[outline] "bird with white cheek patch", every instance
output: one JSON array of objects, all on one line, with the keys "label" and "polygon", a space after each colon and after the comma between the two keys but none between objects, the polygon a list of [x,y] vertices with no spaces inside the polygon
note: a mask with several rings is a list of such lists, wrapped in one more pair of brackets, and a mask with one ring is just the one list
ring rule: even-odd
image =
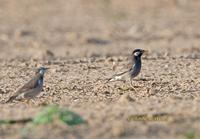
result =
[{"label": "bird with white cheek patch", "polygon": [[141,58],[142,55],[146,52],[147,52],[147,50],[137,49],[135,49],[132,53],[132,61],[131,66],[128,70],[118,74],[116,74],[111,78],[107,80],[110,81],[114,81],[121,80],[123,76],[124,76],[128,74],[129,74],[130,79],[132,87],[133,85],[133,83],[132,82],[135,77],[138,76],[141,70],[142,63]]}]

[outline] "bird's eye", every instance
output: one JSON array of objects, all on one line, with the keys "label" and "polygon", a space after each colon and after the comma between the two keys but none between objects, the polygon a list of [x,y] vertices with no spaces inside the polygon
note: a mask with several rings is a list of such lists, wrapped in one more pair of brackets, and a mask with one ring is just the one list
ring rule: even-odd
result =
[{"label": "bird's eye", "polygon": [[139,56],[140,54],[140,52],[136,52],[135,51],[134,56]]}]

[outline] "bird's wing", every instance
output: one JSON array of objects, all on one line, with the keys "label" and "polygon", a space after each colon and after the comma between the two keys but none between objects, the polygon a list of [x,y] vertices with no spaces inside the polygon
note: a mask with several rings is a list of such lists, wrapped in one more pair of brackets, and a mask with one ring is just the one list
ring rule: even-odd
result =
[{"label": "bird's wing", "polygon": [[38,76],[36,76],[33,78],[23,86],[12,96],[6,101],[6,103],[10,102],[17,98],[19,95],[23,94],[23,93],[35,88],[37,85],[38,80]]},{"label": "bird's wing", "polygon": [[27,91],[36,87],[38,82],[38,76],[36,76],[33,78],[18,90],[15,94],[16,95],[18,95],[22,93]]},{"label": "bird's wing", "polygon": [[108,81],[112,81],[121,80],[124,74],[125,75],[127,72],[128,74],[130,70],[128,70],[114,75],[110,78],[109,77]]},{"label": "bird's wing", "polygon": [[130,69],[123,72],[113,75],[112,77],[107,80],[108,82],[111,81],[122,80],[122,77],[131,71],[135,64],[134,59],[133,61],[133,56],[132,55],[128,57],[128,61],[130,61],[125,68]]}]

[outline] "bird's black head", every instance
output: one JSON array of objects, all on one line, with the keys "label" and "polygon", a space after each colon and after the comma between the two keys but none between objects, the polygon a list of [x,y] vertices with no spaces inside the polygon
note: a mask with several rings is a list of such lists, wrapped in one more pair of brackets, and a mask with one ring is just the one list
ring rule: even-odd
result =
[{"label": "bird's black head", "polygon": [[44,74],[47,70],[48,69],[50,68],[41,67],[37,69],[36,74],[38,73],[42,75],[44,75]]},{"label": "bird's black head", "polygon": [[132,54],[134,57],[140,57],[144,54],[143,53],[147,52],[147,50],[137,49],[135,49]]}]

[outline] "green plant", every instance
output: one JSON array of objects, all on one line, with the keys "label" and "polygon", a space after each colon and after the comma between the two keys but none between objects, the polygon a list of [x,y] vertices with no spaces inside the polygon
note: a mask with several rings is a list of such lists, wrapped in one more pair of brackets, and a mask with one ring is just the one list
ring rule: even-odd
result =
[{"label": "green plant", "polygon": [[196,134],[195,131],[191,130],[193,131],[189,131],[185,134],[185,138],[188,139],[195,139]]},{"label": "green plant", "polygon": [[28,123],[35,125],[38,125],[51,123],[56,119],[57,119],[70,126],[75,125],[81,124],[86,122],[81,116],[71,111],[64,108],[61,108],[57,106],[53,105],[54,106],[49,106],[45,108],[34,117],[32,118],[23,119],[15,120],[10,119],[8,120],[0,120],[0,125],[7,124]]}]

